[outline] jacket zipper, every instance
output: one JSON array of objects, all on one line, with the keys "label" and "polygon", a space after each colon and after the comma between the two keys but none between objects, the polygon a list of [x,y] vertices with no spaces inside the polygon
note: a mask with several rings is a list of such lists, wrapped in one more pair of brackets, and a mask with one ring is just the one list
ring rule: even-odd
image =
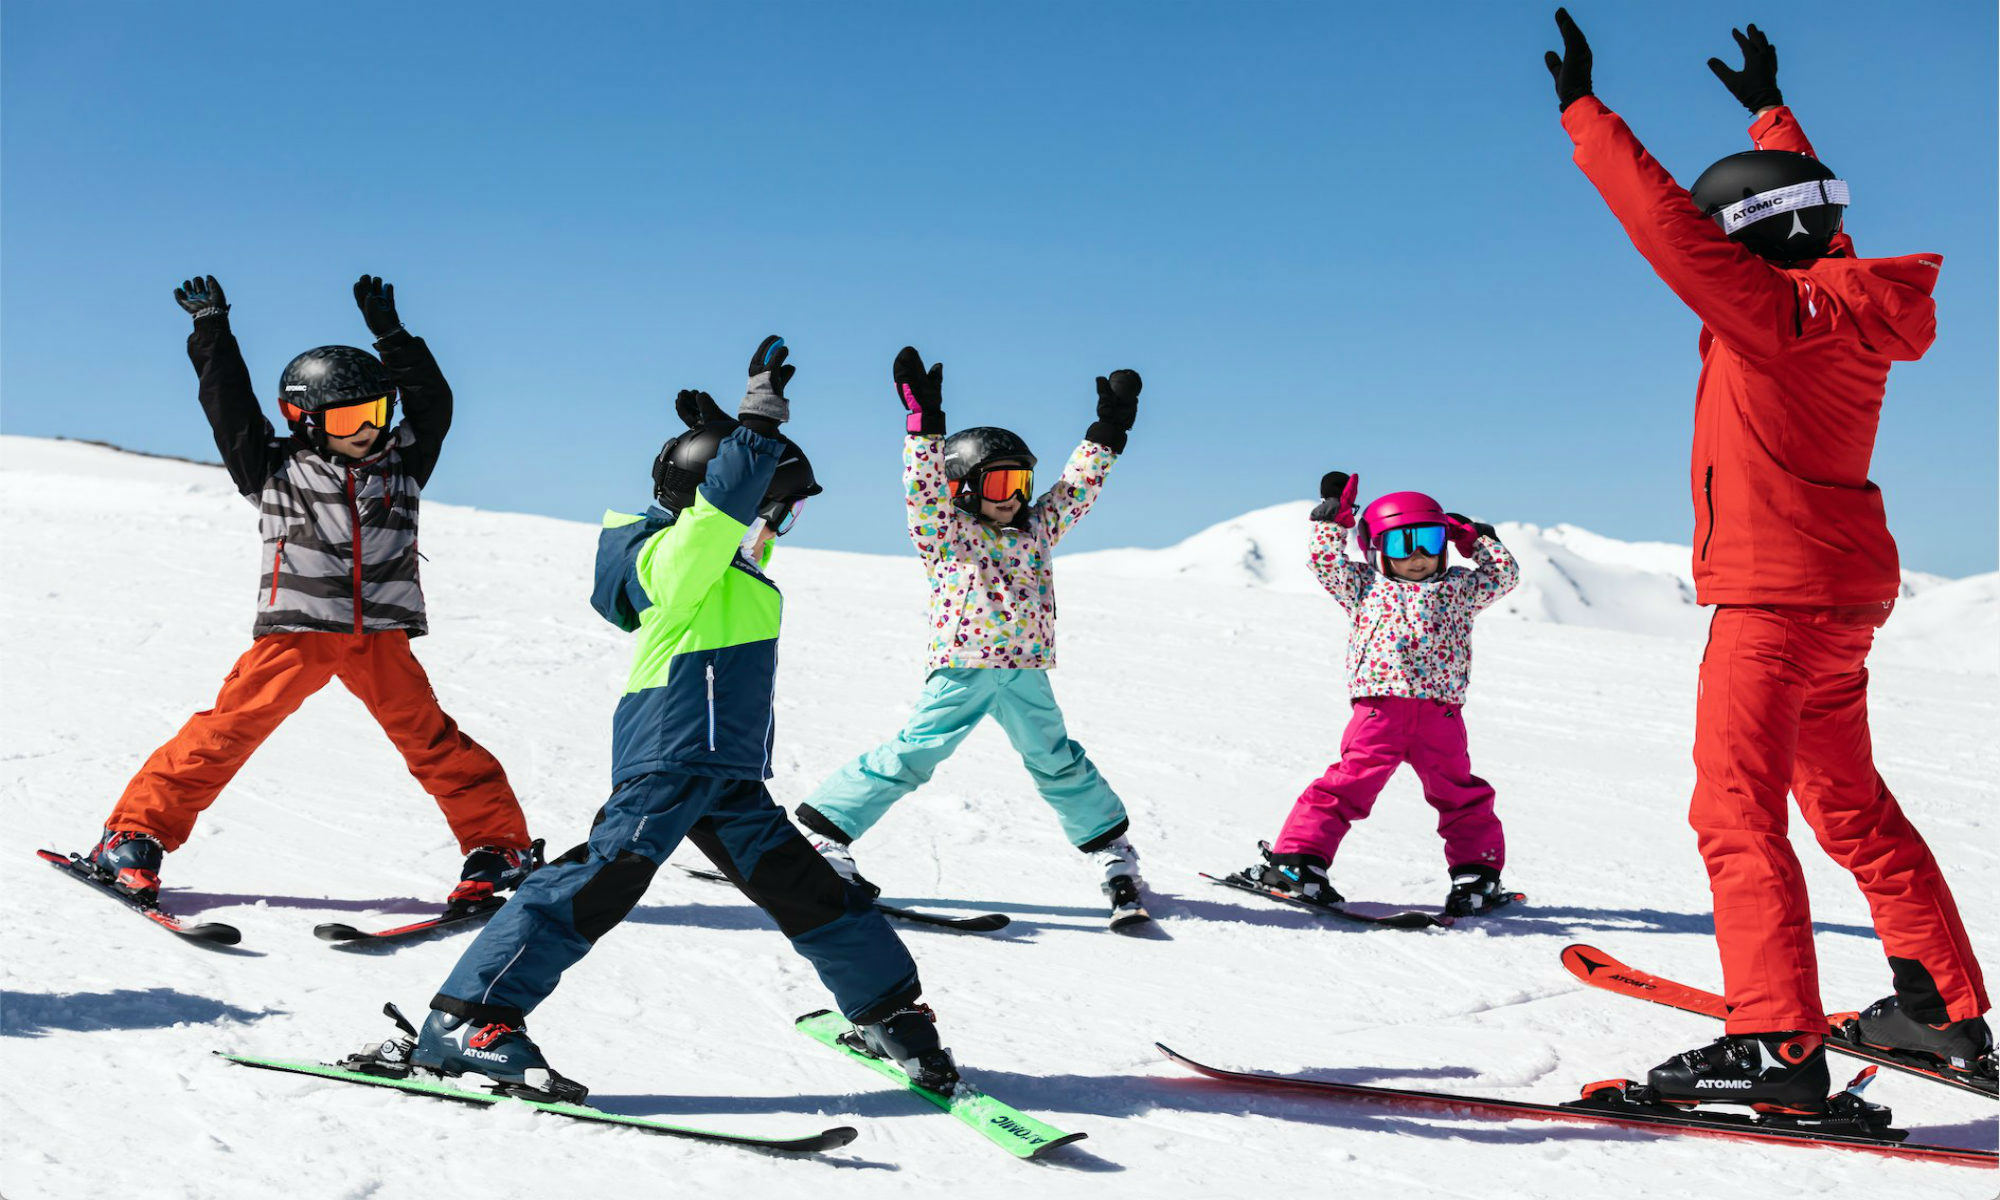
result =
[{"label": "jacket zipper", "polygon": [[1705,561],[1714,532],[1715,514],[1712,486],[1714,469],[1712,464],[1705,469],[1703,489],[1707,513],[1707,528],[1704,538],[1700,558]]},{"label": "jacket zipper", "polygon": [[708,751],[714,752],[716,747],[715,684],[715,669],[712,659],[706,666],[707,704],[707,729]]},{"label": "jacket zipper", "polygon": [[282,564],[282,555],[285,542],[285,538],[281,537],[277,540],[274,557],[273,576],[268,605],[275,608],[279,586],[279,574]]},{"label": "jacket zipper", "polygon": [[353,632],[360,635],[364,630],[362,592],[362,533],[354,473],[351,467],[346,470],[346,490],[350,508],[351,522],[353,566],[352,574],[353,594]]}]

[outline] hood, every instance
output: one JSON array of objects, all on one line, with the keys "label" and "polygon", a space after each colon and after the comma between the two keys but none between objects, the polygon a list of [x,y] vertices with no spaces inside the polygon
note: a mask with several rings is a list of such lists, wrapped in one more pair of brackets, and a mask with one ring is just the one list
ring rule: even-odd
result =
[{"label": "hood", "polygon": [[1936,337],[1935,301],[1932,296],[1941,264],[1941,255],[1918,254],[1889,258],[1829,258],[1819,260],[1805,271],[1805,286],[1821,286],[1836,297],[1854,335],[1870,349],[1894,361],[1915,361],[1925,354]]}]

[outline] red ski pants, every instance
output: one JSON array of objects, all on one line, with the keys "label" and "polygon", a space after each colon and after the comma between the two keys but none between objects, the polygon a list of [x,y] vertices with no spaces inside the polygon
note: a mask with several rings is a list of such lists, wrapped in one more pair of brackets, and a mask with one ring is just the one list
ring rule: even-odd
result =
[{"label": "red ski pants", "polygon": [[1884,608],[1868,619],[1844,610],[1724,606],[1715,611],[1701,669],[1694,756],[1697,780],[1689,815],[1709,875],[1732,1034],[1824,1029],[1806,886],[1786,832],[1788,791],[1825,852],[1852,873],[1868,902],[1905,1008],[1963,1019],[1984,1013],[1989,1006],[1980,972],[1952,896],[1929,849],[1874,768],[1866,702],[1868,676],[1864,663]]},{"label": "red ski pants", "polygon": [[[483,845],[520,850],[530,844],[524,816],[499,761],[462,731],[438,704],[424,670],[411,652],[409,634],[400,631],[374,634],[286,633],[259,636],[227,675],[213,708],[193,714],[173,739],[155,751],[129,783],[104,825],[108,828],[141,831],[156,837],[169,852],[184,844],[198,818],[269,735],[308,698],[336,677],[366,706],[403,757],[411,773],[436,801],[466,854]],[[328,746],[328,762],[336,759],[339,746]]]},{"label": "red ski pants", "polygon": [[1402,697],[1357,698],[1342,740],[1340,759],[1299,796],[1272,849],[1279,854],[1312,854],[1330,862],[1352,823],[1366,817],[1394,771],[1406,761],[1418,775],[1427,800],[1438,813],[1438,832],[1444,840],[1448,868],[1485,863],[1498,870],[1505,865],[1504,834],[1495,810],[1495,792],[1487,782],[1471,773],[1466,735],[1459,706],[1430,700]]}]

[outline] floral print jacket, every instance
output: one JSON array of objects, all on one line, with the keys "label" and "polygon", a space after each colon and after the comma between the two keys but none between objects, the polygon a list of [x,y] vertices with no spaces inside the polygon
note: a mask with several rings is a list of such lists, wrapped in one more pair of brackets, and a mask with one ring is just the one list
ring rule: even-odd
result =
[{"label": "floral print jacket", "polygon": [[913,434],[904,441],[904,475],[909,533],[929,576],[931,637],[926,668],[1054,668],[1055,600],[1051,562],[1055,545],[1091,508],[1117,455],[1108,447],[1086,440],[1073,452],[1056,483],[1026,510],[1022,528],[992,526],[956,508],[949,497],[941,437]]},{"label": "floral print jacket", "polygon": [[1397,696],[1430,699],[1458,706],[1465,701],[1471,661],[1470,634],[1474,617],[1518,584],[1518,563],[1496,538],[1481,537],[1474,548],[1477,569],[1454,567],[1421,583],[1394,579],[1346,555],[1349,530],[1331,521],[1314,522],[1311,562],[1319,581],[1352,618],[1346,661],[1350,697]]}]

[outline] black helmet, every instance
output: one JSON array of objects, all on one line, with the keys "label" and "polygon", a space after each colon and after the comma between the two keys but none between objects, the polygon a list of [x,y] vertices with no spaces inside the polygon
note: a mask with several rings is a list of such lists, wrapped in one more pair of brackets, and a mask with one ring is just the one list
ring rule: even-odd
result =
[{"label": "black helmet", "polygon": [[324,433],[305,415],[388,396],[389,403],[383,429],[393,426],[395,386],[385,365],[372,353],[350,346],[332,345],[313,348],[294,357],[283,370],[279,387],[280,408],[294,433],[324,451]]},{"label": "black helmet", "polygon": [[[663,444],[653,466],[654,497],[662,506],[678,513],[694,503],[696,488],[705,477],[708,464],[737,425],[733,422],[715,422],[691,429]],[[785,444],[777,470],[760,504],[760,511],[769,502],[792,503],[824,491],[816,482],[810,462],[798,445],[780,433],[765,435]]]},{"label": "black helmet", "polygon": [[1728,236],[1764,258],[1779,262],[1793,262],[1826,256],[1833,236],[1839,232],[1849,196],[1848,186],[1820,161],[1806,154],[1774,150],[1754,150],[1726,156],[1704,171],[1690,190],[1694,204],[1706,215],[1715,219]]},{"label": "black helmet", "polygon": [[996,462],[1015,461],[1030,469],[1036,465],[1036,458],[1022,439],[1011,431],[996,427],[973,427],[951,435],[944,440],[944,467],[954,504],[963,511],[976,514],[979,502],[977,488],[971,485],[981,470]]}]

